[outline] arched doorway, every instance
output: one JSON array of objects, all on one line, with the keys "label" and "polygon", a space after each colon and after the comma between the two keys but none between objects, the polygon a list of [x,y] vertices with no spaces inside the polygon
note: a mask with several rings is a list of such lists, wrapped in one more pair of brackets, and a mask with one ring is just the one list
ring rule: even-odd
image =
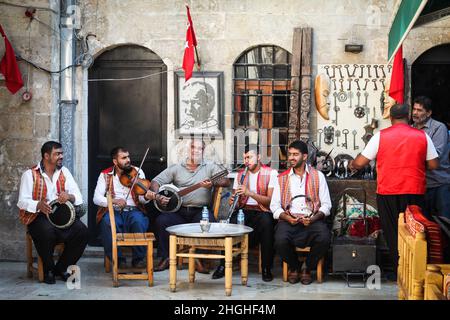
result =
[{"label": "arched doorway", "polygon": [[450,85],[450,44],[443,44],[429,49],[417,58],[412,65],[411,76],[411,96],[412,98],[423,95],[427,96],[432,99],[433,105],[433,119],[446,123],[446,121],[450,121],[450,105],[448,97]]},{"label": "arched doorway", "polygon": [[[146,48],[135,45],[124,45],[104,52],[97,58],[89,71],[88,114],[88,148],[89,152],[88,169],[89,216],[88,223],[90,234],[90,245],[97,245],[96,208],[92,200],[97,180],[101,170],[111,165],[110,150],[116,146],[123,146],[129,150],[133,165],[139,166],[147,148],[151,148],[142,168],[148,178],[152,178],[166,167],[166,147],[167,117],[166,92],[167,78],[166,73],[167,67],[158,55]],[[123,79],[138,78],[133,80],[111,81],[106,79]],[[94,81],[99,78],[104,81]]]}]

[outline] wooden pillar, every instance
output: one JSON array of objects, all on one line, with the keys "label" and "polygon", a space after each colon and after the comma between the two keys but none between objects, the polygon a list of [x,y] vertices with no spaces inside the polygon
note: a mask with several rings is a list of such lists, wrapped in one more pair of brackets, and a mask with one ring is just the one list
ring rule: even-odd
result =
[{"label": "wooden pillar", "polygon": [[310,121],[309,116],[311,104],[312,62],[312,28],[303,28],[302,32],[301,73],[300,115],[299,132],[299,137],[301,141],[308,142],[310,133],[309,126]]},{"label": "wooden pillar", "polygon": [[288,134],[288,143],[292,142],[298,138],[298,130],[299,122],[298,120],[299,110],[300,82],[301,70],[302,40],[302,28],[294,28],[293,39],[292,53],[291,70],[291,83],[290,106],[289,111]]}]

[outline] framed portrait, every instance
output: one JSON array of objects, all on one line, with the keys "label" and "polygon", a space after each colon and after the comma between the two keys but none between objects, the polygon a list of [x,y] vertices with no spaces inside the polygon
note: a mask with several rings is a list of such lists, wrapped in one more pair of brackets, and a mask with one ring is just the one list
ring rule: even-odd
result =
[{"label": "framed portrait", "polygon": [[223,91],[223,72],[194,72],[191,78],[185,83],[184,72],[176,72],[175,75],[175,128],[178,137],[190,135],[203,135],[212,136],[219,138],[223,138],[223,100],[224,96]]}]

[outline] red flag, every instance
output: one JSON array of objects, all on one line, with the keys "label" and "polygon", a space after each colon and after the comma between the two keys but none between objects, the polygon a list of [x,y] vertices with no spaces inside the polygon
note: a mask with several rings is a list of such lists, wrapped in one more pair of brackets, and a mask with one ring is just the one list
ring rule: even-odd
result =
[{"label": "red flag", "polygon": [[186,5],[187,11],[188,22],[186,36],[185,48],[182,67],[185,72],[185,81],[187,81],[191,78],[195,62],[194,53],[194,48],[197,44],[197,42],[192,21],[190,14],[189,7]]},{"label": "red flag", "polygon": [[389,91],[389,96],[396,100],[396,102],[402,104],[404,101],[404,69],[402,53],[402,46],[400,46],[394,58]]},{"label": "red flag", "polygon": [[11,93],[14,94],[23,86],[23,82],[20,71],[18,67],[14,51],[8,39],[5,34],[1,25],[0,26],[0,32],[4,39],[5,43],[5,53],[0,63],[0,72],[5,76],[6,86]]}]

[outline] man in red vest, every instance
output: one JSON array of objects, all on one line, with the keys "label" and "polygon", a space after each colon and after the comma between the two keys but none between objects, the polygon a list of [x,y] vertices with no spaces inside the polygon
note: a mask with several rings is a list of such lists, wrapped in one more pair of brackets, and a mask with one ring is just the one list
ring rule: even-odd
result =
[{"label": "man in red vest", "polygon": [[[249,246],[252,247],[259,243],[261,246],[261,256],[262,280],[267,282],[272,281],[273,277],[271,270],[273,262],[273,242],[274,226],[275,222],[270,211],[270,203],[274,186],[277,178],[277,171],[270,168],[262,164],[258,148],[256,145],[249,145],[244,151],[244,163],[247,170],[241,170],[234,181],[233,189],[235,194],[229,199],[230,205],[234,202],[235,197],[239,195],[237,208],[243,209],[245,217],[244,223],[255,230],[249,235]],[[220,264],[212,275],[212,279],[218,279],[223,277],[225,272],[225,261],[222,259]],[[230,218],[231,223],[237,223],[237,212],[235,211]]]},{"label": "man in red vest", "polygon": [[[55,284],[55,276],[60,277],[65,282],[70,276],[66,269],[71,265],[75,265],[83,253],[88,241],[88,229],[77,217],[71,225],[63,229],[58,228],[49,222],[48,217],[52,212],[51,201],[56,200],[60,203],[70,202],[75,206],[82,205],[83,201],[79,188],[69,170],[62,165],[63,157],[62,145],[58,142],[50,141],[44,143],[41,149],[42,160],[36,165],[23,173],[21,180],[18,203],[20,220],[27,228],[29,233],[32,238],[37,251],[43,262],[44,282],[48,284]],[[55,266],[53,258],[55,244],[64,242],[64,251]]]},{"label": "man in red vest", "polygon": [[[275,228],[275,250],[289,266],[288,281],[293,284],[299,281],[306,286],[312,283],[311,270],[316,269],[318,262],[327,253],[330,243],[331,233],[323,219],[330,214],[331,202],[328,186],[324,174],[307,164],[308,152],[307,144],[298,140],[291,143],[288,148],[288,161],[291,168],[280,174],[271,199],[270,207],[274,218],[279,220]],[[295,247],[310,247],[310,252],[306,260],[306,268],[302,270],[298,258]]]},{"label": "man in red vest", "polygon": [[409,106],[405,104],[395,104],[390,111],[390,119],[392,126],[376,133],[371,139],[364,150],[349,165],[350,170],[358,170],[364,168],[372,160],[377,160],[377,205],[383,232],[393,260],[394,275],[397,271],[398,261],[398,217],[400,212],[404,212],[407,205],[414,204],[423,206],[426,187],[426,169],[433,170],[437,168],[439,164],[437,152],[429,136],[423,131],[408,126]]}]

